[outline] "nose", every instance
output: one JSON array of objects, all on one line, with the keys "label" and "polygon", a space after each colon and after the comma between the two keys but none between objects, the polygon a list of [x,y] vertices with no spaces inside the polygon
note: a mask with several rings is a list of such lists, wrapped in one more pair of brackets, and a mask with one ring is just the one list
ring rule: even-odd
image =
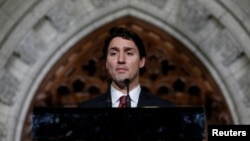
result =
[{"label": "nose", "polygon": [[124,54],[122,52],[120,55],[119,53],[118,59],[118,63],[121,64],[125,64],[126,60],[125,62],[126,59]]}]

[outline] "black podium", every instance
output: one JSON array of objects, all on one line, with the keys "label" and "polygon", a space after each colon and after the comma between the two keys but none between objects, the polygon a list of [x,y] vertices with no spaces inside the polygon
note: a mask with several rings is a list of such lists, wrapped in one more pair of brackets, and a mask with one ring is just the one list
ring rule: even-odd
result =
[{"label": "black podium", "polygon": [[164,108],[43,108],[35,107],[32,116],[32,137],[33,141],[60,141],[64,140],[75,141],[137,141],[178,141],[182,140],[189,141],[202,141],[205,137],[205,115],[203,107],[186,107]]}]

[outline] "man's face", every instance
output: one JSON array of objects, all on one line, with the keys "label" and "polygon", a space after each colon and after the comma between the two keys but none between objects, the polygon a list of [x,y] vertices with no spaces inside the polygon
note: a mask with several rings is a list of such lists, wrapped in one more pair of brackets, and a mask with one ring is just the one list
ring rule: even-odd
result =
[{"label": "man's face", "polygon": [[139,52],[139,51],[134,42],[131,40],[124,39],[120,37],[116,37],[111,40],[111,41],[108,47],[107,58],[106,63],[106,67],[113,80],[118,83],[119,83],[123,82],[126,78],[130,79],[133,84],[133,82],[137,83],[139,80],[139,70],[144,66],[145,62],[145,58],[140,59]]}]

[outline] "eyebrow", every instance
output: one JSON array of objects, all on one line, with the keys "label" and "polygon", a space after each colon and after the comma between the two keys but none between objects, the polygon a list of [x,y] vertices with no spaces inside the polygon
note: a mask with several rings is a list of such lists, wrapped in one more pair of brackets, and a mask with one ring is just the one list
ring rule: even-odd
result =
[{"label": "eyebrow", "polygon": [[[136,51],[136,49],[132,47],[124,47],[125,49],[125,51],[133,50]],[[119,48],[115,46],[116,47],[112,47],[107,51],[113,50],[118,51],[119,49]]]}]

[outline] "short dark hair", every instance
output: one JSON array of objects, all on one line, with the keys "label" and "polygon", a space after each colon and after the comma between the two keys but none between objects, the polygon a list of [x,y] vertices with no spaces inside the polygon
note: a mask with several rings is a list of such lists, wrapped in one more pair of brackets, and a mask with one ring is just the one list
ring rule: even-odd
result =
[{"label": "short dark hair", "polygon": [[134,32],[123,27],[113,27],[109,30],[109,34],[106,36],[105,41],[103,48],[103,55],[102,57],[106,59],[107,57],[107,53],[108,47],[112,39],[116,37],[121,37],[125,39],[132,40],[135,44],[137,47],[139,51],[139,55],[141,59],[142,58],[145,57],[146,59],[146,53],[144,45],[142,40],[137,33]]}]

